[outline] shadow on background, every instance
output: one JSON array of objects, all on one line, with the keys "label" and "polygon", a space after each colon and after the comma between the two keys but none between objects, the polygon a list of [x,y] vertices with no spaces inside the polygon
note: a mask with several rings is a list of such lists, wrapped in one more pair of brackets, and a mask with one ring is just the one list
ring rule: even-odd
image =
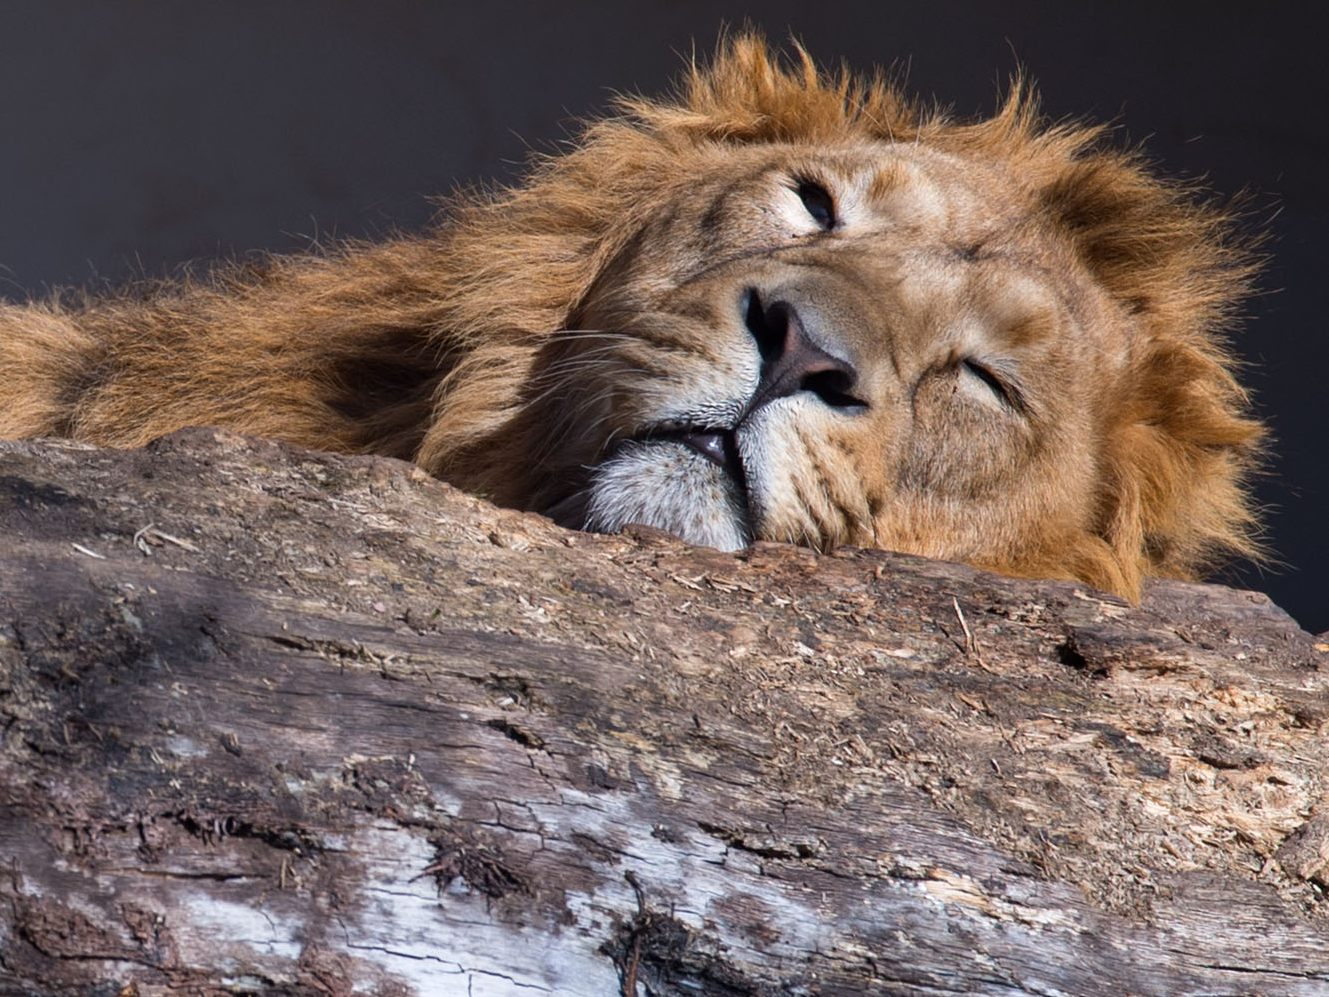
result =
[{"label": "shadow on background", "polygon": [[1329,530],[1323,525],[1329,482],[1322,382],[1329,363],[1323,236],[1329,218],[1328,143],[1320,120],[1329,102],[1317,33],[1309,25],[1265,15],[1263,6],[1081,6],[974,2],[820,4],[774,2],[750,5],[666,0],[619,5],[357,3],[152,3],[105,5],[51,0],[0,9],[0,293],[14,300],[51,286],[159,275],[182,262],[263,249],[294,251],[320,240],[419,227],[432,213],[428,198],[461,184],[512,181],[531,149],[547,150],[568,135],[574,118],[603,108],[614,90],[660,91],[680,67],[680,54],[711,51],[720,26],[750,20],[778,41],[794,31],[823,63],[898,66],[913,89],[967,114],[992,110],[1002,83],[1021,62],[1040,85],[1048,114],[1120,121],[1123,141],[1141,142],[1168,174],[1203,178],[1220,195],[1251,190],[1253,223],[1272,231],[1272,260],[1235,345],[1251,364],[1246,379],[1276,436],[1276,452],[1259,491],[1268,508],[1269,542],[1284,565],[1266,573],[1236,565],[1218,579],[1265,590],[1312,631],[1329,628]]}]

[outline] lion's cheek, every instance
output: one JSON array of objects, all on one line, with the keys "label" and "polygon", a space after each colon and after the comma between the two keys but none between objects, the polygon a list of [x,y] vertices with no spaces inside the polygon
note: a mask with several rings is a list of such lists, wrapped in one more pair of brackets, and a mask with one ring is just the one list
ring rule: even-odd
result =
[{"label": "lion's cheek", "polygon": [[882,481],[881,441],[872,438],[867,425],[852,431],[849,419],[804,396],[780,400],[755,414],[737,436],[746,479],[748,505],[756,536],[760,539],[798,543],[824,549],[844,544],[872,545],[876,540],[870,507],[885,488]]},{"label": "lion's cheek", "polygon": [[732,551],[746,547],[751,541],[743,498],[738,489],[721,468],[676,442],[641,441],[626,444],[594,471],[587,511],[587,529],[612,534],[633,523],[656,527],[694,544]]}]

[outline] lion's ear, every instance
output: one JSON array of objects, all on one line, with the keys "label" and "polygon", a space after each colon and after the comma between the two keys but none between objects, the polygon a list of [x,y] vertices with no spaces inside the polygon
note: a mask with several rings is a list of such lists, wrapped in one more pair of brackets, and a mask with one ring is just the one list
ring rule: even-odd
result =
[{"label": "lion's ear", "polygon": [[1090,139],[1055,167],[1039,195],[1044,216],[1069,239],[1082,262],[1114,299],[1130,312],[1141,315],[1143,323],[1157,338],[1207,339],[1224,326],[1237,305],[1247,296],[1256,269],[1251,252],[1236,239],[1232,214],[1205,201],[1193,186],[1154,177],[1138,153],[1094,148],[1097,132],[1089,131]]}]

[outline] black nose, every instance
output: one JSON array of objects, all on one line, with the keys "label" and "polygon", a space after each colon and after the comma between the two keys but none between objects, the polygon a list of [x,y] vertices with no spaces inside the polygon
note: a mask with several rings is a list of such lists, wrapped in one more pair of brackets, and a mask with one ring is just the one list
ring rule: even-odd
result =
[{"label": "black nose", "polygon": [[745,291],[743,303],[745,323],[757,344],[761,359],[760,382],[752,403],[753,410],[776,399],[809,390],[826,404],[836,408],[863,409],[867,404],[852,393],[857,381],[857,372],[851,363],[829,353],[814,342],[797,308],[790,302],[781,300],[765,303],[755,288]]}]

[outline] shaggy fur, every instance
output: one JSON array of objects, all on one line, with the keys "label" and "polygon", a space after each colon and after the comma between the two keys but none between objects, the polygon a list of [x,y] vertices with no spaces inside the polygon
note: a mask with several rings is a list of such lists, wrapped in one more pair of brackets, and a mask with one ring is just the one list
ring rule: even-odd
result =
[{"label": "shaggy fur", "polygon": [[[1136,154],[1106,146],[1101,128],[1042,122],[1027,88],[1017,85],[994,118],[964,123],[910,101],[885,80],[819,73],[801,49],[784,65],[751,36],[729,42],[709,67],[692,67],[674,98],[620,100],[617,115],[588,126],[572,151],[540,161],[518,189],[456,199],[437,228],[422,235],[231,267],[113,295],[0,307],[0,437],[62,436],[132,447],[187,424],[214,424],[323,449],[406,457],[444,479],[503,503],[606,529],[643,517],[695,540],[733,547],[754,538],[872,544],[968,561],[1011,573],[1075,577],[1134,597],[1146,575],[1192,577],[1220,554],[1253,554],[1251,505],[1243,483],[1262,439],[1220,337],[1251,278],[1250,256],[1234,241],[1229,218],[1181,185],[1153,177]],[[856,369],[843,392],[810,387],[755,408],[766,368],[734,303],[755,288],[766,302],[782,295],[815,319],[812,340]],[[800,216],[799,185],[816,181],[846,214],[826,230]],[[726,433],[734,454],[728,471],[677,441],[690,428]]]}]

